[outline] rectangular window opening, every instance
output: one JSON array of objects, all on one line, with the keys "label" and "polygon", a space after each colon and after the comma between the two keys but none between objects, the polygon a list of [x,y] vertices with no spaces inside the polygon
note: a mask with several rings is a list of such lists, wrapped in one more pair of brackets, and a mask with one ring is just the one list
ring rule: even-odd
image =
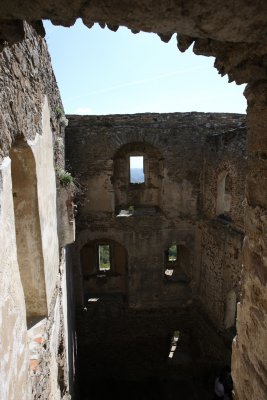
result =
[{"label": "rectangular window opening", "polygon": [[168,252],[168,260],[169,262],[173,262],[177,260],[177,245],[175,244],[173,244],[169,247]]},{"label": "rectangular window opening", "polygon": [[98,248],[99,269],[101,271],[109,271],[111,267],[110,258],[110,246],[108,245],[99,245]]},{"label": "rectangular window opening", "polygon": [[175,330],[172,338],[171,341],[171,347],[168,358],[173,358],[175,352],[178,344],[178,342],[180,338],[180,332],[181,331],[177,330],[176,331]]},{"label": "rectangular window opening", "polygon": [[144,157],[142,156],[130,156],[130,183],[140,184],[145,182],[144,169]]}]

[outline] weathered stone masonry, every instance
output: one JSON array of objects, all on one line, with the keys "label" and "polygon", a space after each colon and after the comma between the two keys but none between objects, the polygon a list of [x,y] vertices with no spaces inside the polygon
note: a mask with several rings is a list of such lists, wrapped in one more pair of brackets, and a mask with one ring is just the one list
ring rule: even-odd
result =
[{"label": "weathered stone masonry", "polygon": [[228,74],[230,81],[234,80],[238,83],[249,83],[245,94],[248,101],[248,152],[247,205],[245,211],[245,222],[246,244],[244,253],[244,285],[243,296],[238,312],[238,336],[234,347],[233,362],[233,369],[235,385],[235,395],[239,400],[264,399],[266,395],[266,364],[267,360],[266,331],[267,310],[266,301],[266,207],[266,150],[266,58],[267,50],[266,45],[267,13],[265,2],[253,2],[246,0],[234,2],[230,0],[223,3],[209,0],[202,3],[193,0],[185,2],[176,1],[164,2],[145,0],[132,2],[117,2],[113,0],[83,2],[77,1],[62,4],[53,0],[42,2],[29,0],[22,2],[15,0],[1,1],[0,9],[1,19],[0,26],[1,48],[7,45],[6,41],[12,44],[22,39],[25,35],[23,20],[31,21],[41,35],[45,34],[40,19],[49,17],[54,23],[69,26],[73,24],[77,17],[81,17],[86,25],[90,27],[95,21],[115,31],[120,26],[127,26],[135,33],[139,31],[156,32],[164,41],[168,41],[173,33],[177,33],[178,46],[181,51],[185,51],[193,42],[195,54],[212,55],[216,57],[215,66],[222,75]]},{"label": "weathered stone masonry", "polygon": [[[246,132],[243,115],[227,114],[175,113],[171,114],[147,114],[104,116],[68,116],[69,124],[66,130],[66,154],[68,166],[80,182],[83,192],[77,199],[79,206],[77,217],[77,237],[73,253],[75,277],[77,315],[85,307],[90,307],[87,300],[93,296],[117,296],[122,293],[130,309],[143,310],[155,309],[161,314],[161,309],[176,308],[176,317],[186,309],[207,317],[213,326],[225,336],[231,338],[235,328],[236,301],[240,300],[241,252],[243,239],[244,187],[246,168]],[[98,244],[105,243],[113,247],[114,241],[124,248],[127,255],[127,269],[118,271],[121,255],[113,256],[110,272],[103,278],[97,268],[96,256]],[[144,155],[145,183],[137,185],[129,183],[129,159],[130,155]],[[231,178],[230,193],[223,193],[229,197],[230,209],[217,215],[216,208],[218,187],[222,183],[218,179],[223,172]],[[205,332],[202,336],[209,341],[211,357],[229,363],[229,352],[221,345],[212,349],[212,340]],[[174,242],[177,246],[180,258],[177,266],[166,260],[166,252]],[[90,334],[82,325],[87,323],[83,319],[78,321],[78,341],[90,340]],[[171,276],[166,275],[167,268],[174,268]],[[186,324],[181,316],[179,326]],[[166,321],[166,331],[172,326]],[[187,316],[187,322],[195,318]],[[81,354],[87,353],[84,346]],[[138,335],[142,336],[142,327]],[[135,197],[130,193],[135,190]]]},{"label": "weathered stone masonry", "polygon": [[[46,44],[26,22],[24,28],[26,36],[22,42],[6,48],[0,55],[0,123],[1,127],[0,166],[0,257],[1,261],[0,298],[1,342],[0,348],[1,372],[0,397],[4,400],[37,398],[42,399],[59,399],[69,392],[69,371],[68,336],[66,300],[66,279],[64,245],[73,240],[73,235],[66,240],[67,235],[73,230],[73,225],[64,223],[67,218],[66,204],[61,200],[68,195],[55,176],[55,168],[64,169],[63,126],[63,109],[57,86],[51,66]],[[63,223],[66,225],[65,237],[57,233]],[[57,202],[61,210],[61,220],[57,214]]]}]

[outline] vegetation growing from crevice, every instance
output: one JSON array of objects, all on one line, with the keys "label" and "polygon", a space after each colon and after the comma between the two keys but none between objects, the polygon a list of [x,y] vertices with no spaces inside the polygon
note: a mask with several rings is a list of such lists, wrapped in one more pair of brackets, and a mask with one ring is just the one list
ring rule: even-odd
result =
[{"label": "vegetation growing from crevice", "polygon": [[71,194],[72,198],[79,193],[81,193],[80,185],[79,184],[76,178],[73,177],[72,174],[64,169],[56,169],[56,175],[58,179],[61,186],[63,187]]},{"label": "vegetation growing from crevice", "polygon": [[65,114],[63,109],[59,107],[58,108],[57,106],[55,111],[57,119],[59,119],[66,116],[65,115]]},{"label": "vegetation growing from crevice", "polygon": [[74,179],[70,172],[68,172],[65,170],[62,169],[57,171],[57,175],[62,186],[65,187],[69,186],[73,184],[74,184]]}]

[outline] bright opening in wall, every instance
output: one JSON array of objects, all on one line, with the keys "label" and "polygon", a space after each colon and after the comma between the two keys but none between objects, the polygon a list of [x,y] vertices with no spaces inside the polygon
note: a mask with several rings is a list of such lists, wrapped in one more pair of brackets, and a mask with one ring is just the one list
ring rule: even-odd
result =
[{"label": "bright opening in wall", "polygon": [[145,182],[144,171],[144,157],[142,156],[130,156],[130,183],[133,183],[140,184]]},{"label": "bright opening in wall", "polygon": [[102,271],[109,271],[111,267],[110,258],[110,246],[108,245],[99,245],[98,248],[98,252],[99,270]]},{"label": "bright opening in wall", "polygon": [[174,272],[174,268],[175,264],[174,264],[177,260],[177,246],[176,244],[172,244],[165,253],[165,255],[167,263],[167,268],[165,269],[164,273],[166,277],[172,277]]},{"label": "bright opening in wall", "polygon": [[177,245],[175,244],[173,244],[169,247],[168,252],[168,261],[173,262],[177,260]]},{"label": "bright opening in wall", "polygon": [[176,350],[177,346],[180,336],[180,332],[179,330],[175,330],[171,342],[171,346],[168,358],[173,358],[174,354]]}]

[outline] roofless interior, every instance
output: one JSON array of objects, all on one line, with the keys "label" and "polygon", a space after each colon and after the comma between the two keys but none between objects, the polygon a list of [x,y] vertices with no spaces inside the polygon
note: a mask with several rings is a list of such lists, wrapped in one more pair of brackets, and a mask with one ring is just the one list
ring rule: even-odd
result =
[{"label": "roofless interior", "polygon": [[[265,335],[266,331],[266,244],[263,237],[266,227],[266,139],[266,15],[264,6],[247,2],[218,4],[208,0],[204,5],[175,2],[168,4],[148,1],[131,4],[124,2],[118,8],[112,0],[82,5],[76,1],[67,7],[50,0],[45,4],[28,2],[1,2],[1,34],[3,51],[1,55],[1,118],[3,129],[1,137],[1,256],[4,272],[1,288],[1,308],[5,321],[4,341],[3,398],[27,397],[28,392],[48,399],[51,393],[61,399],[70,392],[69,378],[75,377],[72,359],[72,346],[66,357],[68,338],[78,337],[78,364],[84,397],[88,394],[86,366],[96,378],[92,391],[95,397],[99,396],[98,377],[104,369],[114,375],[116,383],[110,382],[110,390],[118,390],[116,373],[123,371],[129,384],[128,377],[143,372],[140,394],[153,386],[152,397],[162,393],[166,398],[176,391],[169,380],[174,360],[185,385],[178,385],[188,393],[198,387],[197,395],[209,388],[209,383],[187,366],[199,367],[192,360],[201,361],[201,355],[207,348],[223,360],[226,351],[218,354],[217,338],[227,348],[230,335],[235,315],[236,300],[241,300],[237,312],[237,338],[233,342],[232,367],[236,399],[264,399],[266,392],[264,362],[266,355]],[[215,66],[222,75],[228,74],[230,81],[248,84],[245,93],[248,103],[247,127],[248,137],[245,155],[245,126],[241,116],[233,115],[230,121],[215,115],[178,114],[167,120],[155,114],[147,116],[140,133],[139,122],[128,116],[82,118],[70,115],[66,139],[73,170],[80,168],[81,181],[88,179],[90,190],[79,194],[80,207],[77,216],[77,234],[75,244],[67,248],[67,280],[65,273],[64,252],[57,251],[73,241],[72,232],[74,226],[72,196],[65,182],[74,183],[65,168],[63,157],[65,117],[59,111],[62,107],[45,47],[39,36],[43,34],[41,19],[50,18],[56,24],[71,25],[79,15],[89,27],[96,21],[115,30],[122,24],[135,32],[140,30],[157,32],[164,42],[178,31],[178,48],[184,52],[194,41],[194,53],[216,57]],[[24,190],[13,193],[18,171],[7,156],[12,155],[14,138],[22,135],[30,148],[31,164],[36,166],[29,177],[36,183],[34,221],[38,229],[38,242],[43,252],[43,273],[35,275],[42,281],[45,316],[39,323],[28,330],[24,297],[25,284],[20,276],[18,253],[8,250],[17,247],[16,228],[22,226],[15,197]],[[121,160],[115,158],[118,150],[131,143],[144,145],[144,183],[135,185],[124,172],[131,155],[121,152]],[[128,206],[135,211],[135,203],[142,206],[143,213],[119,218],[115,206]],[[187,146],[187,159],[191,167],[186,167],[184,147],[190,134],[190,123],[197,120],[198,132]],[[110,139],[101,155],[82,141],[92,142],[92,134],[99,140],[98,149]],[[97,260],[93,265],[96,271],[81,263],[81,251],[85,245],[89,253],[86,260]],[[219,330],[213,339],[198,348],[200,338],[213,338],[210,328],[214,324]],[[163,140],[168,133],[181,132],[174,144]],[[72,143],[72,129],[78,133],[75,149],[81,156],[78,163]],[[169,362],[164,371],[159,371],[164,348]],[[185,326],[188,320],[196,322],[198,335],[189,336],[195,330]],[[74,303],[76,311],[76,328],[71,329],[75,318],[69,314]],[[108,249],[109,257],[100,260],[100,248]],[[123,370],[127,354],[132,355],[133,363]],[[130,346],[132,333],[141,352]],[[51,154],[58,168],[56,186]],[[149,146],[155,147],[162,156],[153,156]],[[244,266],[240,292],[240,272],[241,257]],[[125,351],[115,355],[115,342]],[[153,140],[149,140],[149,130],[158,131]],[[176,244],[176,257],[170,255],[170,248]],[[149,346],[160,349],[159,353],[147,351]],[[167,381],[155,380],[155,376],[163,377],[165,372]],[[195,306],[201,304],[205,319]],[[37,32],[21,20],[29,20]],[[119,397],[131,390],[131,382]],[[114,370],[108,362],[117,359]],[[18,365],[22,366],[15,380],[15,371]],[[200,335],[202,326],[209,335]],[[146,331],[151,339],[146,347]],[[118,124],[125,129],[119,132],[115,128]],[[169,343],[164,333],[167,326]],[[196,260],[195,254],[201,254],[200,260]],[[43,381],[37,378],[41,370]],[[107,365],[97,363],[106,359]],[[132,184],[138,189],[129,191]],[[248,157],[248,165],[241,164]],[[136,368],[140,362],[145,368]],[[150,367],[154,372],[147,376]],[[243,231],[244,212],[246,224]]]}]

